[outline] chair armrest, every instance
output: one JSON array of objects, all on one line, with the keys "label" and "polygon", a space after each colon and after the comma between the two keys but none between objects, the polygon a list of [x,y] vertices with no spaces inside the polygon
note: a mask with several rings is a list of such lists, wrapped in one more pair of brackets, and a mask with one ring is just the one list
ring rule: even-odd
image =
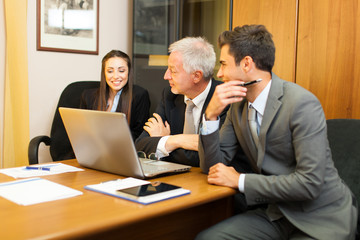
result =
[{"label": "chair armrest", "polygon": [[38,151],[40,143],[42,143],[42,142],[47,146],[49,146],[51,142],[51,141],[50,137],[43,135],[44,136],[39,136],[35,137],[32,139],[31,140],[28,147],[28,156],[29,164],[37,164],[39,163],[38,156]]}]

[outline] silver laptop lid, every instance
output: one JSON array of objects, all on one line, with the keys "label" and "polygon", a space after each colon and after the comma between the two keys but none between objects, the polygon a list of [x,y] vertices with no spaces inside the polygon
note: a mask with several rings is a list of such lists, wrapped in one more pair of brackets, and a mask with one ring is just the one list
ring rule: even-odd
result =
[{"label": "silver laptop lid", "polygon": [[145,178],[143,171],[140,165],[125,114],[109,112],[90,110],[66,108],[60,107],[59,110],[71,143],[77,160],[82,166],[125,176],[130,176],[140,178]]}]

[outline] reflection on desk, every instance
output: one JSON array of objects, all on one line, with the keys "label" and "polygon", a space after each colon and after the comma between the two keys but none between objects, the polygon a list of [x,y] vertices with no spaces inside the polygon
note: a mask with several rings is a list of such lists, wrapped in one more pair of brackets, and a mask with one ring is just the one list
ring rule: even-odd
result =
[{"label": "reflection on desk", "polygon": [[[84,189],[84,186],[123,177],[90,169],[80,172],[67,173],[41,177],[83,192],[82,196],[27,206],[21,206],[0,197],[0,230],[0,239],[49,239],[53,238],[70,239],[113,239],[115,235],[125,239],[193,239],[198,232],[232,215],[232,196],[237,192],[232,189],[207,184],[207,176],[201,173],[200,168],[193,168],[190,172],[157,178],[151,181],[160,181],[177,185],[190,190],[192,194],[177,198],[171,199],[145,206],[140,204],[117,198]],[[60,162],[81,168],[76,160],[66,160]],[[13,181],[13,178],[0,174],[0,182]]]}]

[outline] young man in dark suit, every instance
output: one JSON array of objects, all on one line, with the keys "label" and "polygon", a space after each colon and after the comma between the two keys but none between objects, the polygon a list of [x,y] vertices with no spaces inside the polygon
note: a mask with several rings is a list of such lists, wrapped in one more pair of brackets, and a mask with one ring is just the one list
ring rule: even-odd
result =
[{"label": "young man in dark suit", "polygon": [[[158,105],[155,112],[145,125],[142,133],[136,141],[136,150],[143,151],[147,154],[154,153],[163,160],[185,164],[193,166],[199,166],[198,147],[198,132],[202,114],[203,114],[214,92],[216,86],[223,83],[212,79],[213,71],[215,64],[216,56],[212,45],[203,38],[199,37],[187,37],[171,44],[169,48],[170,55],[168,59],[168,68],[164,75],[164,79],[169,81],[169,86],[164,89],[162,93],[162,100]],[[192,110],[192,131],[184,132],[186,101],[191,100],[195,106]],[[220,114],[220,125],[224,122],[227,107]]]}]

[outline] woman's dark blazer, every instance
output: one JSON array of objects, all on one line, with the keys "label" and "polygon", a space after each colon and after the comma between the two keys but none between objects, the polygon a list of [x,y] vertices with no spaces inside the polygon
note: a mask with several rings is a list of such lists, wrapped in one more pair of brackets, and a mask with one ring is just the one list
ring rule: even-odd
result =
[{"label": "woman's dark blazer", "polygon": [[[149,116],[150,100],[149,95],[147,90],[137,85],[133,85],[133,91],[131,108],[130,129],[134,142],[138,136],[142,133],[144,124],[148,120]],[[81,101],[80,108],[86,109],[90,109],[92,110],[97,108],[94,105],[95,101],[99,88],[89,89],[84,91],[82,95]],[[121,112],[121,104],[123,95],[120,95],[119,102],[117,107],[116,112]]]}]

